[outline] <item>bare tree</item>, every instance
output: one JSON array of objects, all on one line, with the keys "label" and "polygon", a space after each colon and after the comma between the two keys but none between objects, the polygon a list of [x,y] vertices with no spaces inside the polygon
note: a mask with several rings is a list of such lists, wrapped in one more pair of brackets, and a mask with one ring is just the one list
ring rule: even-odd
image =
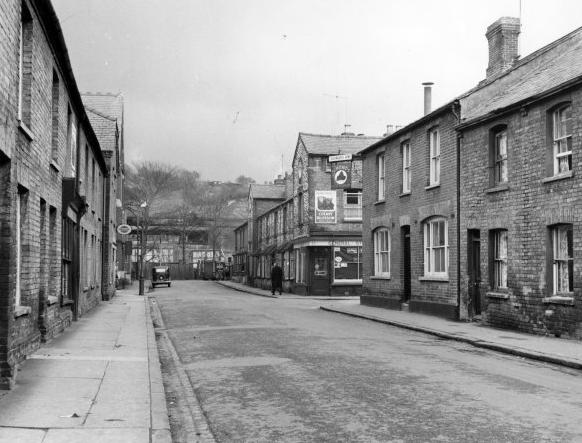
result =
[{"label": "bare tree", "polygon": [[138,234],[140,255],[138,263],[139,293],[142,296],[144,292],[144,279],[143,272],[144,258],[146,254],[147,240],[148,233],[151,221],[150,214],[150,210],[156,207],[160,202],[175,186],[176,180],[176,168],[170,165],[159,162],[143,161],[130,166],[126,166],[125,196],[126,208],[135,216]]},{"label": "bare tree", "polygon": [[216,252],[222,248],[222,242],[224,238],[227,227],[223,222],[224,217],[229,207],[233,200],[225,187],[205,185],[199,188],[199,192],[196,197],[195,204],[197,211],[206,223],[208,235],[208,240],[212,248],[212,260],[216,261]]}]

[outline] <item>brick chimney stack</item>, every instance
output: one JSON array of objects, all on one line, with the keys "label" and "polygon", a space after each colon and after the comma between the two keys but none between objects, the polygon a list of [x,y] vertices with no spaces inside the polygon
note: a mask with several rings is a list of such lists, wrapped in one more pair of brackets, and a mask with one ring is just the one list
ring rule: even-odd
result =
[{"label": "brick chimney stack", "polygon": [[513,63],[519,58],[519,46],[520,22],[519,18],[509,17],[501,17],[487,28],[486,37],[488,39],[489,51],[489,63],[486,72],[487,78],[497,75],[512,67]]}]

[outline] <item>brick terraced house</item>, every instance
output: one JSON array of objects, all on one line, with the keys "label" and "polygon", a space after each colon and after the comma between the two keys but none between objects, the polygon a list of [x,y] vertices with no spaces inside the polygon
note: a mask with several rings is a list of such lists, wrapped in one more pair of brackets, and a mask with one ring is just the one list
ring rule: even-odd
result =
[{"label": "brick terraced house", "polygon": [[457,139],[454,127],[458,122],[458,103],[453,101],[432,112],[425,108],[427,115],[390,135],[362,151],[364,176],[364,215],[363,232],[364,258],[363,263],[364,293],[361,297],[362,304],[433,314],[449,318],[457,318],[457,287],[458,281],[457,256],[457,184]]},{"label": "brick terraced house", "polygon": [[517,41],[520,26],[516,19],[503,18],[488,28],[490,55],[486,79],[461,100],[463,120],[458,129],[462,144],[460,152],[461,195],[460,204],[461,238],[460,259],[462,264],[461,307],[470,316],[481,314],[489,325],[535,333],[582,338],[582,27],[523,58],[518,60]]},{"label": "brick terraced house", "polygon": [[73,74],[61,28],[50,0],[3,0],[0,7],[0,107],[0,389],[13,386],[18,363],[45,341],[49,340],[101,300],[101,270],[103,239],[104,201],[103,184],[108,171],[97,138],[88,120]]},{"label": "brick terraced house", "polygon": [[117,275],[122,278],[131,271],[131,249],[127,248],[129,236],[118,234],[116,230],[117,226],[126,223],[126,216],[123,204],[123,190],[125,178],[124,165],[124,106],[122,94],[100,93],[83,93],[82,98],[87,114],[101,146],[102,153],[106,161],[108,171],[104,189],[107,206],[105,207],[103,224],[104,228],[103,269],[103,300],[109,300],[115,293],[115,283]]},{"label": "brick terraced house", "polygon": [[582,338],[582,216],[581,147],[582,123],[582,27],[521,59],[518,53],[519,19],[503,17],[488,27],[489,61],[485,79],[471,90],[362,151],[364,162],[364,283],[362,303],[390,308],[429,313],[462,320],[482,319],[485,324],[535,333]]}]

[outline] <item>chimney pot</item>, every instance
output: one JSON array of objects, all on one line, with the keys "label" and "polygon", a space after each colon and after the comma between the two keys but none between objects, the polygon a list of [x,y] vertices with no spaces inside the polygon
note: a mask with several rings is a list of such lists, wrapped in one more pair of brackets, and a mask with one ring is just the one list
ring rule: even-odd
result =
[{"label": "chimney pot", "polygon": [[432,109],[431,110],[432,104],[432,88],[433,82],[425,82],[421,84],[424,86],[424,115],[426,115],[430,113]]},{"label": "chimney pot", "polygon": [[489,61],[485,76],[489,78],[505,71],[512,67],[514,62],[519,58],[519,36],[521,27],[519,18],[511,17],[501,17],[487,28],[486,37],[488,41],[489,53]]}]

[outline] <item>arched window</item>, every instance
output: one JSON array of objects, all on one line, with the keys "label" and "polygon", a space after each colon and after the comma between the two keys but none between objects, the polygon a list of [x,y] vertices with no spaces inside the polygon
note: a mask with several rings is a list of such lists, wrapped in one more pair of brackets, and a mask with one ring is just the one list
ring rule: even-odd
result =
[{"label": "arched window", "polygon": [[390,275],[390,250],[391,246],[390,231],[386,228],[382,227],[377,229],[373,232],[374,258],[374,276],[389,277]]}]

